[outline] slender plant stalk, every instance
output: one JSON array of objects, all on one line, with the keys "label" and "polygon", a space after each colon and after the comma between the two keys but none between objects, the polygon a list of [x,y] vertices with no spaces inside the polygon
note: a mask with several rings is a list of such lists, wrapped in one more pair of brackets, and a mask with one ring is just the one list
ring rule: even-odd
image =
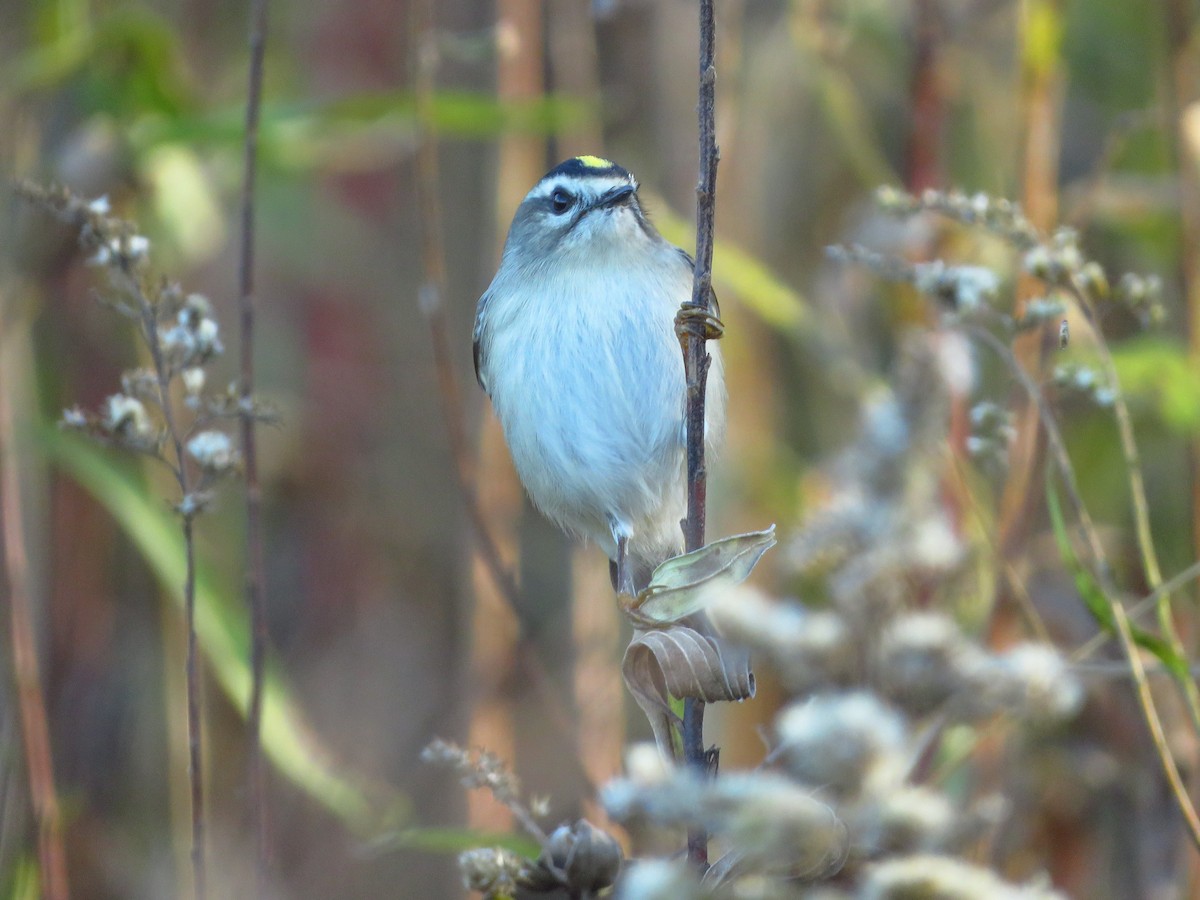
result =
[{"label": "slender plant stalk", "polygon": [[240,368],[240,416],[246,499],[247,554],[246,597],[251,623],[251,681],[247,720],[249,746],[247,774],[256,853],[256,875],[259,897],[264,895],[269,863],[268,830],[261,732],[264,672],[268,638],[265,607],[265,572],[261,517],[261,488],[257,463],[257,446],[253,396],[255,381],[254,354],[255,311],[254,297],[255,203],[258,139],[267,21],[267,0],[251,0],[249,40],[250,55],[245,125],[239,275],[241,345]]},{"label": "slender plant stalk", "polygon": [[965,326],[965,330],[978,340],[992,348],[1006,363],[1025,391],[1033,408],[1037,411],[1051,452],[1060,471],[1068,495],[1076,511],[1080,530],[1086,539],[1094,564],[1093,574],[1103,590],[1112,611],[1119,641],[1129,663],[1135,687],[1135,695],[1169,786],[1186,824],[1194,846],[1200,850],[1200,819],[1190,798],[1166,739],[1164,727],[1151,693],[1145,669],[1135,642],[1126,612],[1111,577],[1111,570],[1097,530],[1084,504],[1065,443],[1037,385],[1022,367],[1011,350],[985,329],[977,326]]},{"label": "slender plant stalk", "polygon": [[5,567],[7,572],[13,669],[29,787],[37,831],[37,844],[41,886],[45,900],[68,900],[69,887],[59,805],[54,783],[53,764],[46,710],[37,657],[37,647],[29,587],[28,558],[22,523],[17,452],[11,394],[12,386],[10,381],[0,393],[0,464],[3,470],[0,485],[0,530],[3,534]]},{"label": "slender plant stalk", "polygon": [[[1128,617],[1131,622],[1135,622],[1152,606],[1156,608],[1161,595],[1175,592],[1200,576],[1200,562],[1196,562],[1165,581],[1159,587],[1137,601],[1128,611]],[[1084,644],[1071,655],[1073,663],[1085,660],[1108,640],[1109,636],[1106,632],[1100,632]]]},{"label": "slender plant stalk", "polygon": [[[1149,511],[1139,453],[1129,410],[1119,383],[1115,362],[1097,324],[1097,313],[1086,292],[1079,285],[1072,283],[1072,294],[1084,312],[1086,321],[1094,334],[1094,342],[1107,383],[1113,390],[1113,406],[1125,464],[1129,479],[1137,541],[1147,582],[1152,591],[1158,591],[1163,581],[1150,526]],[[1158,592],[1156,605],[1160,630],[1164,638],[1181,660],[1187,656],[1173,618],[1169,591]],[[1200,735],[1200,690],[1193,679],[1179,676],[1176,681],[1184,697],[1193,729]]]},{"label": "slender plant stalk", "polygon": [[[1186,133],[1185,109],[1200,96],[1196,81],[1198,68],[1194,40],[1196,15],[1194,5],[1186,0],[1163,0],[1164,30],[1169,52],[1169,69],[1164,80],[1165,132],[1173,144],[1180,206],[1180,268],[1188,325],[1189,349],[1193,359],[1200,358],[1200,175],[1197,149]],[[1193,547],[1200,556],[1200,441],[1192,440],[1192,469]]]},{"label": "slender plant stalk", "polygon": [[[1166,118],[1163,129],[1172,145],[1180,213],[1179,246],[1179,271],[1183,292],[1188,333],[1188,350],[1193,363],[1200,358],[1200,151],[1193,136],[1189,136],[1185,113],[1200,95],[1196,81],[1198,72],[1195,40],[1197,19],[1195,5],[1187,0],[1162,0],[1164,30],[1168,52],[1167,67],[1163,80],[1163,107]],[[1200,439],[1193,437],[1190,443],[1191,507],[1192,547],[1200,556]],[[1184,690],[1188,692],[1189,705],[1196,728],[1195,680],[1189,680]],[[1193,857],[1190,870],[1190,892],[1194,892],[1200,876],[1200,863]],[[1200,775],[1193,764],[1190,782],[1194,790],[1200,779]],[[1160,619],[1169,613],[1164,600],[1158,604]],[[1197,641],[1193,634],[1193,648]]]},{"label": "slender plant stalk", "polygon": [[[1022,63],[1023,165],[1022,208],[1031,223],[1042,233],[1049,233],[1058,219],[1058,170],[1060,150],[1062,71],[1060,48],[1064,25],[1063,0],[1022,0],[1020,7],[1020,32]],[[1015,416],[1017,437],[1014,443],[997,526],[1002,552],[1009,553],[1017,546],[1031,517],[1028,506],[1037,494],[1032,488],[1042,455],[1037,411],[1025,406]],[[1022,365],[1040,379],[1045,360],[1044,333],[1037,331],[1017,337],[1015,352]],[[1018,282],[1017,316],[1024,314],[1025,303],[1042,289],[1031,276],[1023,276]]]},{"label": "slender plant stalk", "polygon": [[[705,417],[707,377],[711,358],[705,349],[706,331],[704,316],[712,311],[710,303],[717,163],[719,158],[715,135],[715,37],[714,0],[700,0],[699,83],[699,177],[697,187],[697,232],[693,292],[681,321],[680,332],[685,367],[686,397],[687,516],[683,523],[686,550],[690,552],[704,546],[706,511]],[[709,770],[709,755],[705,751],[703,733],[704,703],[699,699],[685,698],[681,735],[686,764],[705,771]],[[702,869],[708,865],[708,835],[704,829],[691,829],[688,835],[688,856],[692,863]]]},{"label": "slender plant stalk", "polygon": [[942,41],[941,8],[937,0],[915,0],[913,7],[914,29],[914,47],[909,93],[912,112],[912,123],[908,141],[906,185],[910,193],[918,196],[924,190],[943,186],[942,135],[945,113],[945,103],[938,74],[938,58]]},{"label": "slender plant stalk", "polygon": [[192,833],[191,857],[194,893],[197,900],[204,900],[207,894],[205,856],[206,821],[204,803],[202,757],[202,723],[195,620],[196,585],[195,547],[193,524],[195,511],[191,480],[184,453],[183,436],[175,417],[170,395],[170,374],[163,355],[153,306],[146,297],[136,274],[126,266],[122,270],[127,281],[130,294],[136,299],[142,315],[142,328],[151,355],[157,382],[158,400],[174,455],[174,463],[171,467],[180,491],[181,500],[180,507],[186,564],[184,588],[187,647],[185,661]]}]

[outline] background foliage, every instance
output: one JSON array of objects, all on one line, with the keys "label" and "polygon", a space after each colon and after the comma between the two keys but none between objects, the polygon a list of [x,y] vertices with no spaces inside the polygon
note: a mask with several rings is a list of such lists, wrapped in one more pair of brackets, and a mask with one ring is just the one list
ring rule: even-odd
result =
[{"label": "background foliage", "polygon": [[[463,834],[434,825],[507,830],[505,814],[417,759],[434,734],[487,745],[515,763],[531,792],[551,795],[551,821],[595,810],[589,788],[618,772],[622,743],[645,733],[616,680],[622,637],[597,551],[577,551],[524,507],[501,442],[470,373],[469,325],[515,203],[546,168],[569,154],[601,151],[634,171],[663,234],[688,245],[695,178],[695,9],[688,1],[446,0],[438,5],[437,125],[449,279],[446,312],[471,435],[481,507],[525,589],[517,618],[478,563],[447,445],[428,330],[416,300],[421,274],[415,155],[422,129],[412,88],[416,60],[408,3],[275,5],[268,48],[259,203],[260,391],[282,415],[263,435],[273,705],[264,736],[273,765],[269,815],[280,896],[451,896],[458,882],[449,858],[428,848],[459,849]],[[1070,223],[1113,278],[1129,269],[1161,277],[1166,321],[1147,330],[1128,309],[1105,306],[1101,320],[1135,416],[1157,557],[1167,577],[1196,560],[1193,447],[1200,424],[1199,344],[1189,340],[1200,302],[1200,108],[1196,101],[1194,10],[1181,0],[733,1],[719,3],[717,127],[721,150],[715,278],[724,313],[732,411],[728,449],[712,470],[711,536],[777,523],[784,539],[831,491],[823,464],[855,434],[861,401],[891,373],[905,331],[930,321],[914,291],[826,261],[826,244],[859,242],[909,260],[966,259],[1002,272],[1001,307],[1027,291],[1008,252],[984,236],[883,217],[871,201],[877,186],[960,188],[1019,199],[1038,226]],[[187,843],[178,552],[160,473],[49,427],[67,406],[98,407],[138,356],[124,325],[90,299],[93,278],[66,232],[7,193],[0,223],[0,386],[15,407],[20,468],[24,532],[72,886],[79,897],[169,896],[185,878]],[[151,238],[156,267],[213,299],[232,350],[246,9],[227,0],[144,3],[35,0],[0,7],[0,173],[105,196]],[[1013,879],[1045,871],[1071,896],[1138,897],[1189,883],[1193,864],[1114,644],[1082,676],[1091,696],[1080,721],[1020,773],[982,756],[974,778],[1008,788],[1021,812],[991,861]],[[229,488],[200,526],[213,857],[229,896],[249,877],[241,714],[246,684],[241,504]],[[1057,645],[1072,651],[1098,631],[1059,552],[1038,477],[1009,529],[996,533],[1009,472],[971,468],[971,539],[980,556],[955,613],[985,643],[1001,646],[1027,631],[1004,573],[1010,567]],[[1082,491],[1125,591],[1146,594],[1123,458],[1111,411],[1065,395],[1056,401]],[[13,686],[0,688],[0,895],[29,896],[35,854]],[[754,724],[769,721],[779,695],[768,680],[756,701],[709,717],[725,766],[755,765],[763,754]],[[1196,770],[1196,738],[1158,678],[1172,751],[1188,777]],[[821,592],[767,559],[755,575],[770,589],[820,603]],[[1007,400],[1009,377],[980,355],[977,393]],[[1193,584],[1174,596],[1188,657],[1195,660]],[[1094,361],[1086,340],[1056,359]]]}]

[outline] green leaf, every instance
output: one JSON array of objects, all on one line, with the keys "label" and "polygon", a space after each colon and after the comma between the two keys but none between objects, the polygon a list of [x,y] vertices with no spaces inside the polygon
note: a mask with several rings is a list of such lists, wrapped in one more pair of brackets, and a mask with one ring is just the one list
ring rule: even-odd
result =
[{"label": "green leaf", "polygon": [[[1109,599],[1093,576],[1078,558],[1069,538],[1060,502],[1052,481],[1052,471],[1048,469],[1046,473],[1046,499],[1054,537],[1061,556],[1068,569],[1072,574],[1077,590],[1094,619],[1109,634],[1116,634],[1116,625]],[[1189,678],[1187,662],[1179,657],[1165,640],[1140,628],[1131,622],[1130,627],[1134,642],[1157,657],[1176,678]]]},{"label": "green leaf", "polygon": [[1113,359],[1122,388],[1127,397],[1148,401],[1166,425],[1183,434],[1194,434],[1200,431],[1200,364],[1190,358],[1184,345],[1159,338],[1146,338],[1122,343],[1113,350]]},{"label": "green leaf", "polygon": [[777,543],[773,524],[766,530],[722,538],[694,551],[665,561],[654,571],[650,583],[640,594],[629,610],[635,620],[645,625],[658,626],[675,623],[705,607],[714,597],[711,587],[722,585],[733,585],[745,580],[764,553]]},{"label": "green leaf", "polygon": [[[161,497],[150,496],[129,465],[117,463],[111,454],[85,439],[45,426],[35,436],[48,457],[86,489],[109,512],[138,549],[171,600],[176,614],[183,614],[185,563],[183,540],[178,520]],[[392,788],[346,775],[305,721],[277,672],[268,671],[264,684],[261,739],[265,755],[283,775],[354,830],[367,834],[385,818],[402,820],[408,817],[407,802]],[[248,631],[240,603],[233,603],[216,588],[214,572],[202,563],[198,564],[196,586],[196,627],[199,647],[230,702],[244,717],[249,699]]]}]

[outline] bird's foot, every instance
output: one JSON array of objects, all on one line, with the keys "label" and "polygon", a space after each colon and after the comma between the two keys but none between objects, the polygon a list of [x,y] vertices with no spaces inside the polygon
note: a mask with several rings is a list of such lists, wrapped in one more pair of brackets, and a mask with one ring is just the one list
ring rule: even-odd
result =
[{"label": "bird's foot", "polygon": [[686,304],[678,310],[675,319],[675,329],[677,336],[682,341],[687,333],[691,333],[691,329],[697,324],[703,329],[702,333],[705,340],[718,340],[723,336],[724,330],[723,322],[711,310]]}]

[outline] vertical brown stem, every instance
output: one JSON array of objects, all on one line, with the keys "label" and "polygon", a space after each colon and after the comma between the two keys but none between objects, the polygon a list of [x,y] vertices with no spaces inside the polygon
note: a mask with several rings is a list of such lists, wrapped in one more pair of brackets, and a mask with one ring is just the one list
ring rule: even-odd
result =
[{"label": "vertical brown stem", "polygon": [[[697,186],[697,233],[693,293],[687,306],[701,314],[685,318],[681,330],[686,382],[686,402],[687,516],[683,524],[686,549],[692,551],[704,545],[706,506],[705,428],[706,385],[710,358],[705,348],[706,332],[702,314],[710,312],[711,275],[716,178],[719,155],[715,138],[715,29],[713,0],[700,0],[699,85],[699,178]],[[689,698],[684,701],[682,736],[684,757],[688,765],[707,771],[709,758],[704,749],[703,729],[704,705],[699,699]],[[703,869],[708,863],[708,835],[703,829],[692,829],[688,836],[688,856],[693,863]]]},{"label": "vertical brown stem", "polygon": [[20,490],[14,418],[11,399],[12,381],[6,379],[6,388],[0,391],[0,462],[3,468],[0,484],[0,529],[3,533],[5,566],[7,570],[13,667],[30,793],[37,830],[37,846],[42,889],[46,900],[65,900],[69,895],[66,860],[62,837],[60,812],[54,782],[52,754],[44,698],[39,671],[31,599],[29,595],[28,560],[21,513]]},{"label": "vertical brown stem", "polygon": [[[1200,148],[1187,130],[1188,110],[1200,94],[1196,84],[1197,66],[1193,50],[1194,22],[1193,6],[1184,0],[1164,0],[1165,27],[1169,50],[1169,70],[1165,85],[1167,117],[1166,131],[1174,145],[1181,218],[1180,243],[1180,267],[1188,326],[1189,349],[1193,358],[1200,358]],[[1192,441],[1192,524],[1195,552],[1200,556],[1200,441]]]},{"label": "vertical brown stem", "polygon": [[[1060,44],[1064,26],[1062,0],[1024,0],[1021,12],[1022,69],[1023,87],[1021,100],[1024,129],[1022,206],[1029,220],[1042,234],[1052,232],[1057,219],[1062,83]],[[1002,499],[998,530],[1002,552],[1012,553],[1030,520],[1026,510],[1034,494],[1030,490],[1041,453],[1037,412],[1027,403],[1016,416],[1017,433],[1010,459],[1010,470]],[[1018,337],[1013,349],[1024,368],[1040,380],[1048,339],[1044,331],[1036,330]],[[1026,275],[1019,281],[1016,314],[1022,315],[1026,301],[1040,290],[1039,284]]]},{"label": "vertical brown stem", "polygon": [[907,160],[907,187],[910,193],[918,196],[923,190],[942,186],[941,135],[944,116],[944,105],[938,77],[937,60],[941,36],[941,12],[937,0],[914,0],[914,54],[910,85],[910,94],[912,109],[912,130],[909,136]]},{"label": "vertical brown stem", "polygon": [[247,716],[249,793],[255,843],[258,893],[261,897],[265,891],[269,856],[264,767],[261,740],[262,701],[267,637],[265,602],[265,572],[261,520],[261,488],[257,463],[256,421],[253,413],[255,308],[254,303],[254,256],[255,194],[259,124],[267,21],[267,0],[252,0],[249,39],[250,54],[245,125],[239,275],[241,342],[241,431],[246,495],[247,543],[246,597],[251,623],[251,685]]},{"label": "vertical brown stem", "polygon": [[[1195,105],[1200,94],[1196,84],[1197,62],[1194,47],[1196,16],[1194,5],[1182,0],[1164,0],[1164,23],[1169,55],[1164,87],[1166,115],[1165,131],[1174,147],[1174,162],[1177,169],[1180,222],[1179,268],[1188,326],[1189,353],[1193,361],[1200,359],[1200,149],[1195,134],[1188,132],[1188,118],[1195,115]],[[1191,525],[1194,552],[1200,557],[1200,438],[1191,441]],[[1189,880],[1193,889],[1200,878],[1200,864],[1194,854],[1188,854]],[[1194,796],[1200,781],[1192,755],[1189,786]]]}]

